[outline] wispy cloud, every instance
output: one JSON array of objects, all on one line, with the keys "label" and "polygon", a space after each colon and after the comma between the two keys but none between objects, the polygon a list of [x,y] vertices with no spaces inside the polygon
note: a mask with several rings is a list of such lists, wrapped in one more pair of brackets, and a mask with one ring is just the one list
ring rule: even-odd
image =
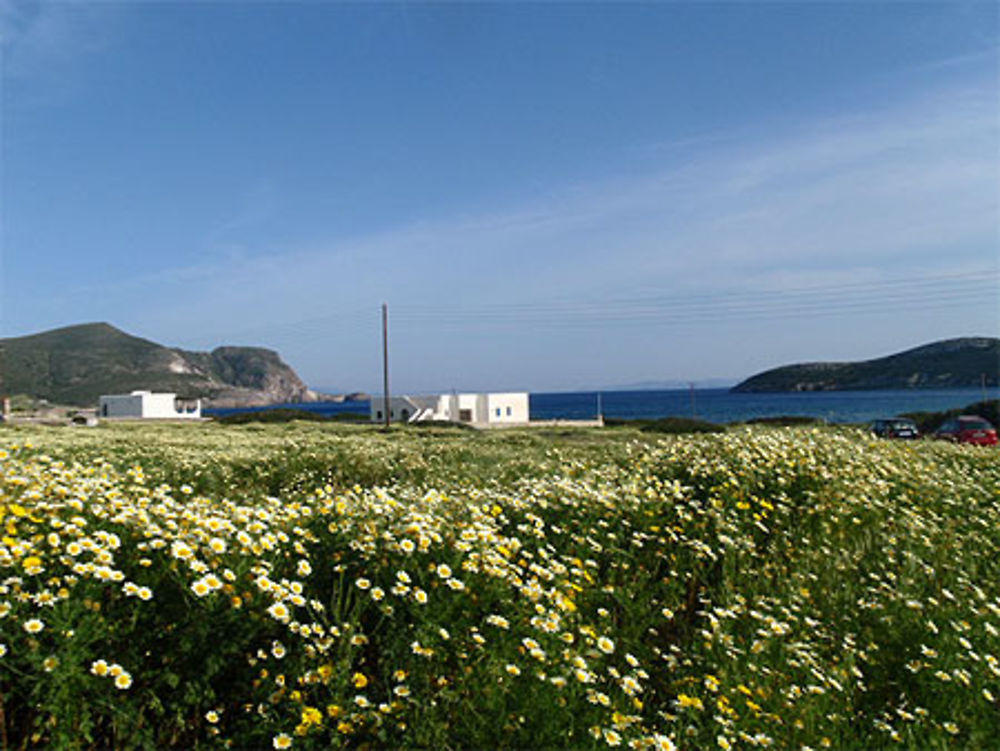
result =
[{"label": "wispy cloud", "polygon": [[16,100],[8,97],[8,104],[14,101],[20,106],[47,104],[60,99],[75,90],[75,77],[85,59],[104,50],[115,32],[118,7],[113,3],[92,3],[85,0],[63,0],[44,2],[31,2],[24,0],[0,0],[0,50],[3,56],[2,72],[5,86],[20,86]]},{"label": "wispy cloud", "polygon": [[[66,309],[90,309],[97,316],[116,320],[115,310],[133,310],[126,325],[176,344],[208,346],[235,333],[279,348],[310,374],[348,358],[331,357],[329,349],[353,353],[371,348],[368,316],[385,299],[410,316],[424,343],[434,339],[436,328],[447,324],[447,336],[475,338],[477,327],[490,320],[486,305],[521,309],[554,301],[579,304],[594,318],[599,318],[602,302],[651,294],[697,294],[722,300],[734,292],[876,281],[887,278],[1000,269],[997,253],[998,107],[993,81],[945,88],[892,106],[807,123],[767,139],[728,138],[716,149],[693,148],[643,176],[606,179],[559,188],[523,204],[397,227],[345,241],[294,248],[274,247],[272,253],[234,264],[209,260],[195,267],[171,269],[100,292],[81,287]],[[552,340],[540,341],[529,322],[517,334],[523,351],[552,349]],[[625,322],[616,335],[630,335]]]}]

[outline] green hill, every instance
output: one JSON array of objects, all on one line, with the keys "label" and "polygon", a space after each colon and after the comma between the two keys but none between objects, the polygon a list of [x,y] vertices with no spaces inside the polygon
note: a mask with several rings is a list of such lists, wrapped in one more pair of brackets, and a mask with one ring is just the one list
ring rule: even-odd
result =
[{"label": "green hill", "polygon": [[980,386],[985,375],[986,386],[996,387],[1000,371],[1000,339],[989,337],[966,337],[936,342],[889,356],[868,361],[795,364],[772,369],[753,376],[736,385],[732,390],[736,393],[927,388],[955,388]]},{"label": "green hill", "polygon": [[105,322],[72,326],[16,338],[0,339],[0,390],[8,394],[24,394],[62,404],[94,406],[102,394],[126,393],[136,389],[173,392],[185,397],[199,397],[218,405],[239,405],[312,400],[315,396],[276,352],[267,349],[244,347],[220,347],[209,353],[191,352],[167,347],[125,333]]}]

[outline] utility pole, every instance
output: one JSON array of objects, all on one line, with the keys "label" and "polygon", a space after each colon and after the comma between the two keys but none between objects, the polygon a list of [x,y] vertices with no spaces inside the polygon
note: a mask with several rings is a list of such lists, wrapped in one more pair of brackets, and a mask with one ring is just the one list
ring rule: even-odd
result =
[{"label": "utility pole", "polygon": [[10,412],[11,408],[9,396],[7,392],[6,375],[5,365],[6,363],[4,355],[6,354],[3,345],[0,345],[0,422],[6,422],[10,420]]},{"label": "utility pole", "polygon": [[382,330],[383,352],[383,375],[384,397],[384,422],[386,431],[390,428],[391,421],[389,383],[388,348],[388,320],[387,303],[382,303]]}]

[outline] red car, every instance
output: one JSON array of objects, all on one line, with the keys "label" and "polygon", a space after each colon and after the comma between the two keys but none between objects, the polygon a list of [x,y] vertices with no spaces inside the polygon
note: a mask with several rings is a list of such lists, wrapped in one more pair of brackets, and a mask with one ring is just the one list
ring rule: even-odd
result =
[{"label": "red car", "polygon": [[933,433],[933,437],[959,443],[965,443],[988,446],[996,445],[998,441],[997,430],[986,420],[977,416],[959,416],[948,420]]}]

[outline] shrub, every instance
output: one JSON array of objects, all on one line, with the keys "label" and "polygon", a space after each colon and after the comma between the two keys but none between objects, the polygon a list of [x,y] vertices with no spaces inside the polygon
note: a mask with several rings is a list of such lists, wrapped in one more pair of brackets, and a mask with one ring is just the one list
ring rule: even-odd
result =
[{"label": "shrub", "polygon": [[323,422],[329,420],[327,416],[307,410],[288,408],[263,409],[236,413],[214,418],[216,422],[229,425],[239,425],[253,423],[282,423],[294,421],[302,421]]},{"label": "shrub", "polygon": [[649,433],[680,434],[713,433],[726,433],[726,427],[718,424],[693,418],[677,417],[666,417],[651,421],[642,426],[641,431]]},{"label": "shrub", "polygon": [[471,425],[466,423],[447,420],[422,420],[411,423],[406,423],[406,426],[424,429],[438,428],[448,430],[464,430],[473,431],[477,429]]},{"label": "shrub", "polygon": [[649,433],[678,434],[711,433],[720,433],[726,431],[726,426],[693,418],[669,416],[657,419],[604,418],[604,427],[609,428],[630,428]]},{"label": "shrub", "polygon": [[809,416],[789,415],[779,416],[752,418],[744,422],[748,425],[762,425],[782,427],[790,427],[810,425],[818,425],[825,424],[825,421],[821,418]]}]

